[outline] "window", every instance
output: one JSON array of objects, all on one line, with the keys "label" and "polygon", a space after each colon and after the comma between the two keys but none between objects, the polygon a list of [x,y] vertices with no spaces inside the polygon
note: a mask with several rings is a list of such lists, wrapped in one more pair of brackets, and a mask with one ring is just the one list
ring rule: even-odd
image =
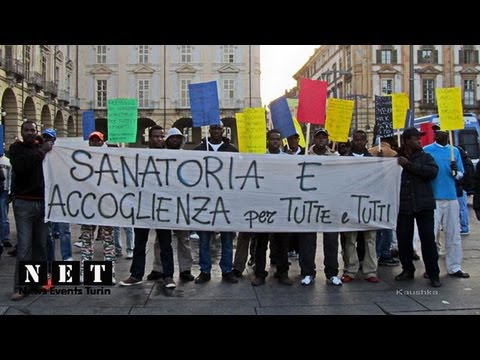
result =
[{"label": "window", "polygon": [[107,46],[105,45],[97,45],[96,48],[96,63],[99,64],[105,64],[107,61]]},{"label": "window", "polygon": [[382,79],[381,81],[382,91],[382,95],[392,94],[393,92],[393,79]]},{"label": "window", "polygon": [[347,49],[346,58],[346,68],[347,70],[351,68],[351,48],[350,45]]},{"label": "window", "polygon": [[193,143],[193,128],[191,127],[186,127],[183,129],[183,133],[185,140],[186,138],[186,143]]},{"label": "window", "polygon": [[379,64],[396,64],[397,62],[397,52],[394,48],[393,45],[382,45],[380,49],[376,51],[376,62]]},{"label": "window", "polygon": [[474,80],[472,79],[468,79],[470,80],[464,80],[464,105],[474,106],[475,104],[475,97],[474,84]]},{"label": "window", "polygon": [[233,45],[224,45],[223,50],[223,63],[234,63],[235,61],[235,50]]},{"label": "window", "polygon": [[105,108],[107,105],[107,80],[97,80],[96,99],[96,107],[99,108]]},{"label": "window", "polygon": [[188,63],[192,62],[192,46],[190,45],[182,45],[181,48],[181,62],[184,63]]},{"label": "window", "polygon": [[70,92],[71,82],[71,76],[69,73],[67,76],[67,84],[66,88],[67,92]]},{"label": "window", "polygon": [[29,45],[25,45],[25,76],[27,79],[28,80],[30,78],[29,73],[30,73],[31,61],[31,46]]},{"label": "window", "polygon": [[180,82],[180,106],[183,108],[190,107],[189,94],[189,92],[188,85],[192,83],[190,79],[181,79]]},{"label": "window", "polygon": [[46,81],[47,73],[47,58],[46,54],[42,54],[41,59],[41,68],[42,72],[41,76],[43,81],[45,82]]},{"label": "window", "polygon": [[438,64],[438,51],[434,49],[435,48],[430,45],[422,45],[420,49],[420,50],[417,51],[418,63],[421,64]]},{"label": "window", "polygon": [[149,95],[150,81],[148,80],[138,80],[137,89],[138,104],[139,108],[148,108],[149,106]]},{"label": "window", "polygon": [[478,50],[474,50],[473,46],[464,46],[462,50],[459,51],[459,60],[460,64],[478,64],[479,62]]},{"label": "window", "polygon": [[59,66],[55,66],[54,80],[57,84],[58,83],[60,76],[60,71]]},{"label": "window", "polygon": [[424,104],[433,105],[435,104],[435,94],[434,90],[435,88],[435,84],[433,79],[424,79],[423,82],[423,100]]},{"label": "window", "polygon": [[223,106],[226,107],[233,107],[235,104],[235,80],[231,79],[224,79],[223,82],[223,99],[224,103]]},{"label": "window", "polygon": [[149,46],[147,45],[139,45],[138,48],[138,63],[143,64],[145,64],[149,62]]},{"label": "window", "polygon": [[392,51],[390,50],[381,50],[381,64],[391,64],[392,62]]}]

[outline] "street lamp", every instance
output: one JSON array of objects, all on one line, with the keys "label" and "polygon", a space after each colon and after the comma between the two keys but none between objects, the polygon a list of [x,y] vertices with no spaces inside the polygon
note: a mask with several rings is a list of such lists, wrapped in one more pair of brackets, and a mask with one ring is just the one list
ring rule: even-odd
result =
[{"label": "street lamp", "polygon": [[334,85],[333,86],[334,93],[334,97],[337,98],[337,80],[341,77],[337,77],[337,74],[341,75],[339,76],[351,75],[351,73],[350,71],[338,70],[334,69],[336,70],[328,70],[324,72],[321,74],[323,78],[324,78],[333,74],[334,77],[333,81]]}]

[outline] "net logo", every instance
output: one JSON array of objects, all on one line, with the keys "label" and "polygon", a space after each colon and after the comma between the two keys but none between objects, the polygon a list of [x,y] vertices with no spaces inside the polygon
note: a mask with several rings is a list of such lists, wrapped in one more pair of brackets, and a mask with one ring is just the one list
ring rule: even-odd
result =
[{"label": "net logo", "polygon": [[[53,261],[51,264],[51,285],[56,286],[71,286],[80,285],[80,261]],[[112,286],[112,262],[108,261],[84,261],[84,274],[83,285],[88,286]],[[48,278],[48,273],[47,262],[29,261],[19,261],[19,285],[23,286],[42,285],[47,284]]]}]

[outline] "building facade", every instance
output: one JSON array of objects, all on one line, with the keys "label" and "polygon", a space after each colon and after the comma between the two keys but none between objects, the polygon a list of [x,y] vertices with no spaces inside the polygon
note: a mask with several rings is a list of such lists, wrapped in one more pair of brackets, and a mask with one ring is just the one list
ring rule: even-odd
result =
[{"label": "building facade", "polygon": [[[438,112],[435,96],[435,88],[450,87],[460,87],[462,91],[462,100],[464,112],[480,113],[480,80],[479,45],[325,45],[317,49],[313,55],[294,76],[298,83],[302,77],[328,81],[328,96],[355,100],[355,109],[352,118],[352,129],[358,128],[372,131],[375,120],[374,103],[375,94],[379,96],[395,93],[407,92],[414,103],[414,111],[415,117],[431,114]],[[410,81],[411,73],[414,81]],[[413,66],[410,65],[413,57]]]},{"label": "building facade", "polygon": [[166,129],[177,127],[186,135],[187,148],[199,143],[202,136],[200,128],[193,128],[191,116],[188,84],[211,81],[217,81],[218,94],[220,102],[221,118],[227,130],[227,135],[235,142],[236,136],[235,113],[246,107],[261,107],[260,88],[260,47],[255,45],[92,45],[79,47],[79,65],[81,81],[79,88],[81,110],[94,110],[95,115],[96,129],[105,133],[108,140],[107,109],[107,100],[113,98],[137,98],[139,106],[138,117],[137,140],[132,146],[146,146],[148,139],[148,128],[156,123]]},{"label": "building facade", "polygon": [[36,121],[40,129],[49,127],[55,128],[59,137],[74,136],[81,136],[81,124],[79,125],[78,76],[77,60],[78,54],[78,46],[72,45],[0,45],[0,93],[2,121],[4,128],[4,143],[5,149],[21,135],[20,130],[22,122],[26,119]]}]

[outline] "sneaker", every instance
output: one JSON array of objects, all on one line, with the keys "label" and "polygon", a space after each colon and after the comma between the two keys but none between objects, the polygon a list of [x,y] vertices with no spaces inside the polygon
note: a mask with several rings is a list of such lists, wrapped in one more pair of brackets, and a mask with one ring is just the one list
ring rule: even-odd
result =
[{"label": "sneaker", "polygon": [[76,241],[75,243],[74,241],[74,246],[78,248],[82,248],[83,246],[83,242],[81,241]]},{"label": "sneaker", "polygon": [[342,283],[346,283],[350,282],[354,280],[351,276],[345,274],[343,275],[342,275],[341,279]]},{"label": "sneaker", "polygon": [[255,260],[254,257],[251,256],[247,263],[248,266],[251,266],[255,264]]},{"label": "sneaker", "polygon": [[14,257],[17,256],[17,247],[14,247],[13,249],[7,252],[7,255]]},{"label": "sneaker", "polygon": [[378,283],[379,281],[379,279],[375,276],[371,276],[365,279],[365,280],[371,283]]},{"label": "sneaker", "polygon": [[[468,231],[463,231],[465,232],[460,232],[460,235],[463,236],[469,235],[471,233]],[[5,242],[4,245],[5,247]]]},{"label": "sneaker", "polygon": [[288,257],[297,257],[297,253],[294,251],[289,251],[288,253]]},{"label": "sneaker", "polygon": [[222,281],[234,284],[234,283],[238,283],[238,279],[235,276],[232,271],[231,272],[223,273],[222,274]]},{"label": "sneaker", "polygon": [[341,279],[337,276],[333,276],[326,280],[327,284],[330,284],[336,286],[341,286],[342,284],[342,283]]},{"label": "sneaker", "polygon": [[199,236],[196,232],[192,232],[190,235],[190,239],[193,240],[197,241],[199,240]]},{"label": "sneaker", "polygon": [[3,247],[7,248],[12,247],[12,245],[10,241],[7,240],[3,242]]},{"label": "sneaker", "polygon": [[124,254],[120,251],[116,251],[115,254],[116,257],[122,257],[123,255]]},{"label": "sneaker", "polygon": [[147,276],[147,280],[150,281],[155,281],[164,278],[164,274],[160,272],[152,270],[150,274]]},{"label": "sneaker", "polygon": [[179,276],[181,280],[186,281],[194,281],[195,279],[193,275],[192,275],[190,270],[184,270],[186,271],[182,271]]},{"label": "sneaker", "polygon": [[120,281],[119,284],[121,286],[127,286],[138,285],[142,283],[143,281],[130,276],[128,279]]},{"label": "sneaker", "polygon": [[71,257],[69,257],[63,260],[64,261],[73,261],[75,260]]},{"label": "sneaker", "polygon": [[195,278],[195,282],[196,284],[203,283],[207,282],[211,280],[211,274],[209,273],[200,272],[200,274]]},{"label": "sneaker", "polygon": [[304,286],[308,286],[314,283],[314,281],[315,281],[313,276],[308,275],[306,276],[301,280],[301,284]]},{"label": "sneaker", "polygon": [[112,285],[116,285],[116,281],[115,274],[113,274],[112,277]]},{"label": "sneaker", "polygon": [[416,261],[420,260],[420,257],[415,250],[413,251],[412,260]]},{"label": "sneaker", "polygon": [[164,280],[164,284],[165,288],[167,288],[172,289],[176,287],[176,283],[174,281],[172,277],[166,277]]},{"label": "sneaker", "polygon": [[400,263],[400,261],[392,257],[387,259],[383,258],[379,258],[378,261],[378,265],[381,266],[398,266]]},{"label": "sneaker", "polygon": [[133,259],[133,250],[128,250],[127,248],[127,253],[126,258],[129,259]]}]

